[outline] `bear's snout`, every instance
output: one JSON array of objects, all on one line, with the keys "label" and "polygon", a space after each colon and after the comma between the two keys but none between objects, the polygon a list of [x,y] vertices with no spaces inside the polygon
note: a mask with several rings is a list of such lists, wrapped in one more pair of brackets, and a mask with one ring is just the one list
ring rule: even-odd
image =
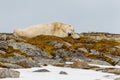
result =
[{"label": "bear's snout", "polygon": [[68,36],[71,36],[73,34],[69,33],[68,32]]}]

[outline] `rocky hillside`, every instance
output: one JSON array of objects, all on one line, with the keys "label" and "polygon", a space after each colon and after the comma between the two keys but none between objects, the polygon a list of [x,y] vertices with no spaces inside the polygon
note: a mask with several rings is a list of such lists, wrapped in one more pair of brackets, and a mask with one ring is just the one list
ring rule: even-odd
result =
[{"label": "rocky hillside", "polygon": [[41,65],[41,64],[45,65],[46,64],[50,64],[54,65],[60,63],[64,63],[67,61],[73,61],[79,58],[89,63],[101,64],[106,65],[120,65],[120,36],[119,34],[101,33],[82,33],[78,35],[80,35],[80,39],[74,39],[71,37],[67,37],[63,38],[52,36],[47,36],[43,35],[32,38],[27,38],[23,37],[19,38],[12,35],[14,34],[11,33],[0,33],[0,67],[9,68],[24,68],[37,67]]}]

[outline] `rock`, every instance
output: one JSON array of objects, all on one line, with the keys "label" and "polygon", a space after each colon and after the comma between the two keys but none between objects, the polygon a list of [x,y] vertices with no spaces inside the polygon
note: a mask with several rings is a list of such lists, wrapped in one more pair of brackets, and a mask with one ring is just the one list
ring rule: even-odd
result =
[{"label": "rock", "polygon": [[64,43],[58,43],[57,41],[53,41],[53,42],[48,43],[52,45],[53,45],[55,49],[57,49],[62,48],[63,44]]},{"label": "rock", "polygon": [[120,68],[104,68],[106,69],[102,69],[102,72],[112,73],[115,74],[120,75]]},{"label": "rock", "polygon": [[5,57],[1,58],[0,59],[1,62],[6,62],[15,64],[19,62],[21,60],[26,59],[26,57],[17,53],[13,53],[13,56],[10,56],[6,58],[7,57],[3,58]]},{"label": "rock", "polygon": [[117,78],[113,80],[120,80],[120,77]]},{"label": "rock", "polygon": [[31,44],[23,42],[17,42],[13,40],[9,40],[8,43],[8,45],[13,47],[14,49],[18,49],[22,52],[27,54],[28,55],[33,57],[40,56],[44,58],[49,58],[53,57],[51,56],[44,51],[37,47]]},{"label": "rock", "polygon": [[33,71],[34,72],[51,72],[49,70],[45,69],[42,69]]},{"label": "rock", "polygon": [[20,74],[20,72],[8,69],[0,69],[0,78],[19,78]]},{"label": "rock", "polygon": [[0,41],[0,50],[6,50],[8,48],[8,44],[7,41]]},{"label": "rock", "polygon": [[90,55],[91,54],[99,55],[100,53],[101,52],[91,49],[90,51],[91,51]]},{"label": "rock", "polygon": [[79,48],[77,49],[88,53],[88,50],[85,48]]},{"label": "rock", "polygon": [[120,59],[117,64],[118,65],[120,66]]},{"label": "rock", "polygon": [[25,59],[21,60],[20,61],[15,64],[17,64],[25,68],[38,67],[40,67],[40,65],[30,58]]},{"label": "rock", "polygon": [[64,42],[65,46],[69,47],[72,46],[70,43],[66,42]]},{"label": "rock", "polygon": [[104,65],[111,66],[111,64],[109,64],[109,63],[105,61],[97,60],[90,59],[87,61],[89,64],[93,64]]},{"label": "rock", "polygon": [[[61,63],[61,59],[51,59],[39,58],[39,61],[36,61],[41,65],[48,64],[52,65],[56,64]],[[36,58],[35,56],[34,61]],[[37,57],[37,59],[38,59],[38,58]]]},{"label": "rock", "polygon": [[5,68],[10,68],[14,69],[23,68],[23,67],[16,64],[4,62],[0,62],[0,67]]},{"label": "rock", "polygon": [[84,55],[79,52],[78,52],[74,50],[65,51],[64,49],[58,49],[60,50],[56,50],[55,54],[56,53],[55,55],[55,59],[63,59],[65,61],[70,61],[74,59],[72,58],[78,58],[83,60],[87,59]]},{"label": "rock", "polygon": [[6,52],[2,50],[0,50],[0,54],[6,54]]},{"label": "rock", "polygon": [[1,40],[5,41],[7,39],[7,35],[5,34],[1,34],[0,39]]},{"label": "rock", "polygon": [[59,74],[66,75],[68,75],[68,73],[64,71],[60,71]]},{"label": "rock", "polygon": [[72,36],[72,38],[76,39],[80,39],[80,36],[76,33],[75,32]]},{"label": "rock", "polygon": [[80,68],[87,69],[91,67],[84,61],[79,59],[78,59],[76,61],[75,60],[71,66],[73,68]]}]

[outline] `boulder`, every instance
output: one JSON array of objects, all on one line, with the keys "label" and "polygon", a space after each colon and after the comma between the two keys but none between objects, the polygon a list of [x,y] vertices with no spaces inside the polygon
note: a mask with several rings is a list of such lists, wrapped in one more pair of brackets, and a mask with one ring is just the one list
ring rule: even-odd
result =
[{"label": "boulder", "polygon": [[40,67],[40,65],[30,58],[25,59],[21,60],[20,61],[15,64],[17,64],[25,68],[38,67]]},{"label": "boulder", "polygon": [[110,66],[112,65],[108,63],[108,62],[100,60],[98,60],[90,59],[86,61],[90,64],[94,64],[103,65]]},{"label": "boulder", "polygon": [[25,68],[21,66],[16,64],[4,62],[0,62],[0,67],[7,68],[17,69],[20,68]]},{"label": "boulder", "polygon": [[80,68],[87,69],[91,67],[84,61],[79,59],[78,59],[76,60],[75,60],[71,66],[73,68]]},{"label": "boulder", "polygon": [[17,42],[13,40],[9,40],[8,43],[8,45],[13,47],[14,49],[18,49],[22,52],[27,54],[28,55],[33,57],[40,56],[44,58],[46,57],[47,58],[51,58],[51,56],[46,53],[46,52],[39,48],[31,44],[23,42]]},{"label": "boulder", "polygon": [[115,74],[120,75],[120,68],[106,68],[101,71],[103,72],[111,73]]},{"label": "boulder", "polygon": [[58,49],[60,50],[56,50],[55,53],[56,53],[55,56],[56,59],[63,59],[65,61],[73,61],[74,58],[78,58],[84,60],[88,59],[84,56],[84,55],[77,51],[73,50],[71,50],[67,51],[63,49]]},{"label": "boulder", "polygon": [[57,49],[62,48],[63,44],[64,43],[58,43],[57,41],[53,41],[53,42],[48,43],[52,45],[53,45],[55,49]]},{"label": "boulder", "polygon": [[6,52],[2,50],[0,50],[0,54],[6,54]]},{"label": "boulder", "polygon": [[5,34],[1,34],[0,36],[0,40],[6,41],[5,40],[7,39],[7,35]]},{"label": "boulder", "polygon": [[20,74],[20,72],[8,69],[0,69],[0,78],[19,78]]},{"label": "boulder", "polygon": [[65,75],[69,74],[68,73],[64,71],[60,71],[59,74]]},{"label": "boulder", "polygon": [[51,72],[49,70],[45,69],[42,69],[33,71],[34,72]]},{"label": "boulder", "polygon": [[120,80],[120,77],[117,78],[113,80]]},{"label": "boulder", "polygon": [[6,50],[8,48],[8,44],[7,41],[0,41],[0,50]]}]

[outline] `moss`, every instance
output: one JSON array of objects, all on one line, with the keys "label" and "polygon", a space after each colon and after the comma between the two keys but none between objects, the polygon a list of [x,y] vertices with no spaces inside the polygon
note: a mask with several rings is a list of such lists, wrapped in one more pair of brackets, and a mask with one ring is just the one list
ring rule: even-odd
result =
[{"label": "moss", "polygon": [[49,43],[53,41],[62,42],[62,38],[54,36],[49,36],[43,35],[45,36],[41,35],[33,38],[24,38],[25,41],[38,47],[42,49],[48,53],[48,54],[53,55],[55,54],[54,50],[54,46],[49,44]]},{"label": "moss", "polygon": [[14,52],[15,53],[22,55],[26,57],[32,57],[30,56],[25,53],[24,53],[17,49],[15,49],[11,46],[10,45],[6,51],[6,54],[0,54],[0,58],[5,58],[15,56]]},{"label": "moss", "polygon": [[[73,37],[68,37],[62,38],[54,36],[41,35],[33,38],[26,38],[24,37],[23,39],[24,41],[34,45],[42,49],[48,53],[49,54],[54,56],[55,54],[55,50],[56,50],[53,45],[49,44],[50,42],[55,41],[62,43],[67,42],[71,44],[73,46],[69,46],[69,47],[64,44],[62,47],[65,51],[68,51],[72,49],[73,50],[77,50],[79,48],[85,48],[87,49],[89,53],[86,53],[82,51],[78,51],[84,54],[86,56],[93,59],[98,59],[109,62],[110,64],[114,64],[113,60],[111,60],[113,59],[105,55],[120,56],[120,49],[116,49],[113,53],[112,47],[113,48],[116,46],[120,46],[120,42],[118,42],[114,40],[108,40],[104,39],[100,40],[96,40],[89,37],[88,35],[80,37],[81,38],[77,40],[72,38]],[[100,56],[102,55],[89,54],[91,51],[91,49],[98,51],[101,53],[104,53],[104,55]],[[104,36],[104,34],[97,34],[94,36]],[[69,56],[65,56],[65,58],[69,58],[71,56],[67,55]]]}]

